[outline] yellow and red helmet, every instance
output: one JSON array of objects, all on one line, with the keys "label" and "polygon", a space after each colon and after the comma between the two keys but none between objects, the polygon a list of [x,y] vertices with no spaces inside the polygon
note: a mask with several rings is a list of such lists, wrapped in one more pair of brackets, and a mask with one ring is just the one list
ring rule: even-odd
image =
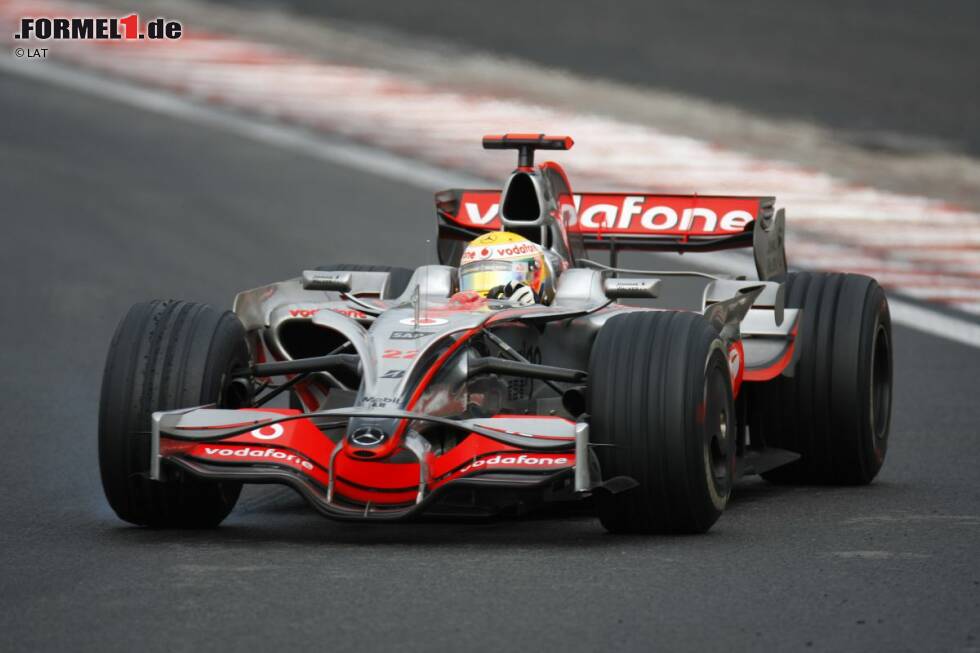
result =
[{"label": "yellow and red helmet", "polygon": [[533,290],[537,301],[549,304],[554,294],[554,276],[541,247],[519,235],[503,231],[495,231],[484,234],[470,242],[462,254],[460,265],[460,291],[474,291],[485,297],[491,289],[501,286],[525,284]]}]

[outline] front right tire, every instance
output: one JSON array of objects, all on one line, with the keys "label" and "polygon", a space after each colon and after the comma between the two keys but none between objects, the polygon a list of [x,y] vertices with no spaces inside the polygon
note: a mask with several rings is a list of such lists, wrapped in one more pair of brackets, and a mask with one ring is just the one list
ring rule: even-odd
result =
[{"label": "front right tire", "polygon": [[734,484],[736,440],[732,384],[725,349],[715,329],[700,314],[668,311],[641,312],[612,316],[601,328],[591,351],[589,385],[590,439],[600,444],[595,448],[604,480],[623,475],[633,478],[640,485],[618,494],[598,493],[598,510],[601,523],[613,533],[704,533],[715,523],[727,505]]},{"label": "front right tire", "polygon": [[231,512],[240,494],[241,483],[200,480],[176,469],[167,469],[167,481],[149,480],[151,415],[155,411],[190,407],[213,403],[228,409],[249,404],[248,389],[231,379],[232,370],[248,367],[249,357],[243,325],[233,313],[194,303],[158,300],[134,305],[120,323],[110,345],[103,377],[99,416],[99,460],[103,489],[111,507],[122,520],[143,526],[195,528],[216,526]]}]

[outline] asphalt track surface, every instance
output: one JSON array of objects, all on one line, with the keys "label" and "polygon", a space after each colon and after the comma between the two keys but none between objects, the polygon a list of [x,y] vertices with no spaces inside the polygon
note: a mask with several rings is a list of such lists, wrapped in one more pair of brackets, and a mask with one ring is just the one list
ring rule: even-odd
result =
[{"label": "asphalt track surface", "polygon": [[754,0],[745,3],[720,0],[589,2],[502,0],[481,3],[434,0],[387,2],[352,0],[212,0],[226,4],[283,8],[301,14],[348,21],[353,25],[377,25],[426,38],[427,43],[475,48],[600,78],[665,89],[744,108],[764,115],[808,120],[839,129],[838,138],[871,148],[902,152],[944,150],[980,154],[980,41],[975,37],[980,20],[980,4],[973,0],[943,0],[936,2],[861,0]]},{"label": "asphalt track surface", "polygon": [[115,323],[132,302],[174,296],[228,307],[235,291],[293,275],[304,267],[331,261],[358,260],[410,265],[425,263],[424,239],[433,233],[431,196],[426,192],[208,129],[0,73],[0,195],[3,199],[0,262],[3,348],[0,501],[0,650],[236,650],[318,648],[334,650],[718,650],[977,650],[980,644],[980,501],[976,372],[980,351],[895,327],[896,385],[890,452],[878,481],[865,488],[781,488],[751,479],[738,486],[737,499],[709,535],[677,538],[611,537],[589,516],[549,516],[485,522],[376,525],[334,523],[316,515],[284,489],[251,488],[222,528],[204,532],[155,531],[127,526],[114,517],[101,494],[96,455],[97,402],[104,355]]}]

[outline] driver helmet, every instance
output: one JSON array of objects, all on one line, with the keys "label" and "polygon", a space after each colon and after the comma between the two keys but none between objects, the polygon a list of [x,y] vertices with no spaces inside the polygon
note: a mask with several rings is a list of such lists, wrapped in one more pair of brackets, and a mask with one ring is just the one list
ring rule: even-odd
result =
[{"label": "driver helmet", "polygon": [[541,247],[520,235],[504,231],[494,231],[482,235],[470,242],[462,254],[460,264],[460,291],[474,291],[485,297],[492,290],[509,286],[513,289],[520,284],[528,285],[534,293],[536,302],[547,304],[553,299],[555,291],[555,281],[551,266]]}]

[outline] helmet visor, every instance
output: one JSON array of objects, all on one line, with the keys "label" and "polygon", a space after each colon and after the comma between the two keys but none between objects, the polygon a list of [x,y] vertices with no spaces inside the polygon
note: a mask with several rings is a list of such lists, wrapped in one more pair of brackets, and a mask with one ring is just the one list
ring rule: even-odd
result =
[{"label": "helmet visor", "polygon": [[460,271],[460,290],[465,291],[475,291],[485,296],[488,291],[498,286],[504,286],[510,283],[528,283],[531,276],[531,266],[529,262],[518,260],[489,260],[469,263],[463,266]]}]

